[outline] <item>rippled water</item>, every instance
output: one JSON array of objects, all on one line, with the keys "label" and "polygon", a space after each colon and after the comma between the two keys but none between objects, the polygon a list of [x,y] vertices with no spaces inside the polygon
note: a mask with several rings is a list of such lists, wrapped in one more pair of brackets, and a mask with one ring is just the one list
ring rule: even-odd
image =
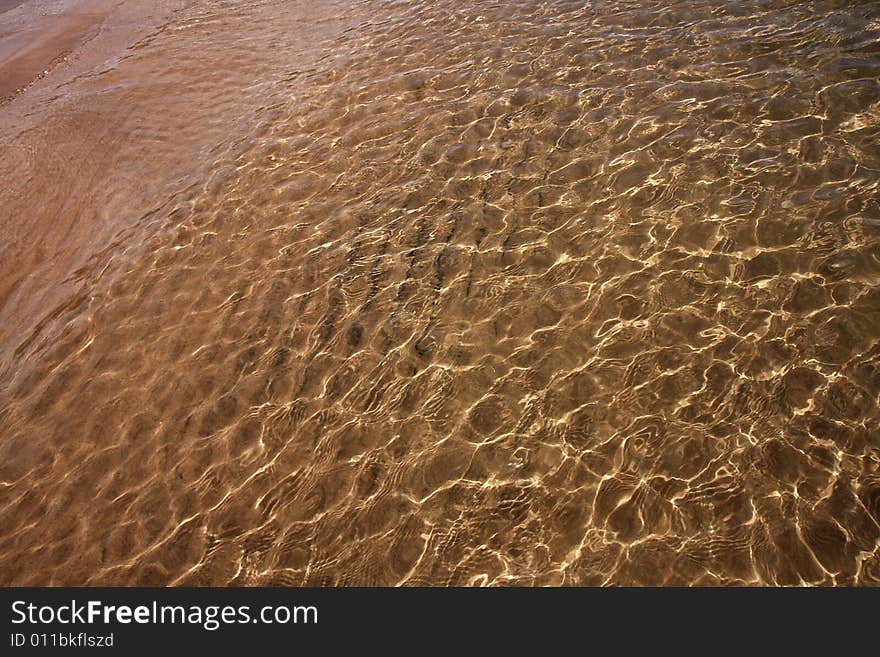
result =
[{"label": "rippled water", "polygon": [[[0,579],[4,584],[517,585],[567,584],[878,584],[880,580],[880,202],[880,2],[713,1],[489,2],[405,0],[355,3],[197,2],[181,8],[106,70],[96,69],[50,101],[92,115],[80,132],[61,131],[73,109],[57,112],[53,140],[37,130],[31,160],[58,166],[6,173],[4,227],[37,215],[68,228],[48,231],[49,255],[20,257],[37,271],[57,251],[73,269],[57,299],[27,315],[24,293],[6,291],[7,356],[0,397]],[[41,253],[25,234],[19,253]],[[49,204],[37,192],[62,188]],[[106,139],[83,145],[99,126]]]}]

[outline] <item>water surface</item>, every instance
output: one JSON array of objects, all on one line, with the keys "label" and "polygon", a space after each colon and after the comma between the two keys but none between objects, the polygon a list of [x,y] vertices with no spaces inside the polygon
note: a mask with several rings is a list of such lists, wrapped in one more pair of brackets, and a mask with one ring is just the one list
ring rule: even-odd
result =
[{"label": "water surface", "polygon": [[156,27],[74,79],[59,70],[2,107],[3,138],[17,158],[4,165],[0,216],[15,263],[4,273],[0,427],[0,581],[5,584],[487,585],[876,585],[880,580],[880,203],[880,4],[873,2],[559,1],[241,2],[202,0],[169,10]]}]

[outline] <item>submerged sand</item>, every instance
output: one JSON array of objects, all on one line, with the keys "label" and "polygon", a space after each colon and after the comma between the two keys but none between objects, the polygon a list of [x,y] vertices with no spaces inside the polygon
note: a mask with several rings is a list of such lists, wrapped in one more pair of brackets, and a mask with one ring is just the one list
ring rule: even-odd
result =
[{"label": "submerged sand", "polygon": [[277,2],[95,2],[0,4],[0,584],[310,585],[771,584],[876,585],[880,579],[880,212],[877,190],[880,173],[880,10],[877,3],[769,1],[721,4],[700,0],[652,2]]}]

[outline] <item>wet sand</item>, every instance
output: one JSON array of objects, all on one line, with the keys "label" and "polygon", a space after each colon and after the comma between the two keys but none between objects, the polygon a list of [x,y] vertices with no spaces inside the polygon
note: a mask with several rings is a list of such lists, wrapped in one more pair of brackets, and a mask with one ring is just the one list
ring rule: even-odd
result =
[{"label": "wet sand", "polygon": [[27,0],[0,0],[0,13],[7,11],[14,8]]},{"label": "wet sand", "polygon": [[106,183],[136,209],[135,197],[120,179],[122,172],[115,158],[120,141],[130,141],[129,154],[138,147],[122,127],[128,112],[137,110],[129,98],[105,103],[88,88],[87,77],[113,67],[115,62],[126,55],[126,49],[168,17],[176,3],[152,3],[149,12],[138,2],[116,3],[103,0],[69,0],[65,2],[26,2],[3,14],[0,31],[0,146],[4,153],[0,166],[4,238],[0,247],[0,372],[8,372],[14,346],[46,315],[46,309],[61,303],[69,292],[64,281],[121,226],[109,226],[106,217],[114,209],[98,199]]},{"label": "wet sand", "polygon": [[880,210],[877,188],[880,177],[880,11],[876,3],[768,1],[720,5],[710,2],[340,2],[212,1],[114,3],[23,3],[0,14],[0,227],[0,584],[307,585],[876,585],[880,580]]},{"label": "wet sand", "polygon": [[[96,36],[106,12],[110,10],[109,2],[75,3],[60,10],[57,14],[35,15],[35,6],[22,8],[18,13],[4,16],[0,38],[0,100],[6,102],[44,76],[86,42]],[[0,6],[0,11],[13,8],[23,3],[10,3],[7,7]]]}]

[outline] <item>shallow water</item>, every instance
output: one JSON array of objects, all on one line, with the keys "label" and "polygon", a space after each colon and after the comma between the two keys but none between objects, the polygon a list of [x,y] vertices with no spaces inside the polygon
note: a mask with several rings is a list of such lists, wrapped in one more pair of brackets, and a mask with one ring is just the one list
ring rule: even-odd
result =
[{"label": "shallow water", "polygon": [[[711,1],[506,2],[406,1],[356,3],[196,2],[178,8],[114,62],[58,88],[49,76],[2,108],[17,159],[5,168],[0,218],[19,259],[5,276],[0,407],[0,580],[3,584],[306,585],[880,584],[880,203],[880,2]],[[25,101],[48,88],[31,130],[23,131]]]}]

